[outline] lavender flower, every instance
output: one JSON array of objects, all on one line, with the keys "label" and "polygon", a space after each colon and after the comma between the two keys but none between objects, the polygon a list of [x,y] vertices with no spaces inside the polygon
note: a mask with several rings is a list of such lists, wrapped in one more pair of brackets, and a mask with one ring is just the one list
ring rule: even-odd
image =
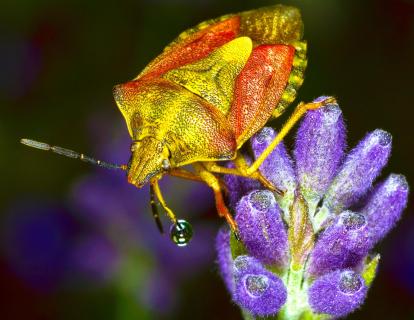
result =
[{"label": "lavender flower", "polygon": [[[346,133],[342,113],[337,104],[329,104],[323,108],[308,112],[299,128],[292,160],[282,143],[278,146],[262,165],[260,169],[263,175],[277,187],[285,191],[283,197],[251,184],[246,189],[240,177],[225,178],[229,192],[229,204],[235,213],[235,219],[238,223],[241,241],[237,241],[229,230],[220,230],[216,243],[220,272],[233,299],[242,309],[246,319],[262,316],[278,319],[331,319],[345,316],[362,305],[376,273],[379,256],[371,253],[374,247],[398,221],[407,202],[408,186],[403,175],[392,174],[378,184],[372,185],[387,162],[391,149],[391,135],[383,130],[376,130],[366,135],[349,153],[345,155]],[[264,128],[251,139],[253,153],[256,158],[266,147],[276,134],[271,128]]]}]

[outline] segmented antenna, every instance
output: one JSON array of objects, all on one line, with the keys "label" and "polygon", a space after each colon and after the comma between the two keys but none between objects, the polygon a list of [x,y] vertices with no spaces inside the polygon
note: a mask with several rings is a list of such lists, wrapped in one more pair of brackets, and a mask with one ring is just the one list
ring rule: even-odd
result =
[{"label": "segmented antenna", "polygon": [[25,145],[31,147],[46,151],[51,151],[57,154],[65,156],[71,158],[75,159],[79,159],[82,161],[98,166],[109,169],[118,169],[126,171],[127,169],[127,165],[120,165],[106,162],[92,158],[81,153],[78,153],[72,150],[56,146],[52,146],[46,143],[40,142],[34,140],[28,139],[21,139],[20,142]]}]

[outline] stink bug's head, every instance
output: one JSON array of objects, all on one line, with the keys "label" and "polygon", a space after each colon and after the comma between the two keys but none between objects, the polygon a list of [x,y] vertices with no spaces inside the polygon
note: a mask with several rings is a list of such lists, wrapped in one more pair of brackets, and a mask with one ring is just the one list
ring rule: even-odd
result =
[{"label": "stink bug's head", "polygon": [[159,141],[155,137],[148,136],[141,140],[134,141],[131,147],[131,156],[127,172],[128,178],[128,182],[140,188],[150,181],[151,178],[161,175],[170,168],[170,152],[163,142]]}]

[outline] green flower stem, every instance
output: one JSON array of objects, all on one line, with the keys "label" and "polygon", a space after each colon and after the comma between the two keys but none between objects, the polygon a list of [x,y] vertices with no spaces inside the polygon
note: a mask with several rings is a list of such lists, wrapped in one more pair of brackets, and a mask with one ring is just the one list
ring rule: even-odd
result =
[{"label": "green flower stem", "polygon": [[286,303],[281,310],[277,318],[276,319],[284,320],[286,319],[293,320],[300,319],[301,315],[309,308],[307,301],[306,288],[304,288],[304,283],[303,279],[304,275],[304,267],[302,266],[298,267],[291,264],[287,274],[287,278],[285,282],[287,287],[288,297]]}]

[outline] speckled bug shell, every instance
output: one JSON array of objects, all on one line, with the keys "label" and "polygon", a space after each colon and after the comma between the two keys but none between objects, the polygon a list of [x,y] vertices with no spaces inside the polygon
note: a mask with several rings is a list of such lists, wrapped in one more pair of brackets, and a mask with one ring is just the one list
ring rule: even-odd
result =
[{"label": "speckled bug shell", "polygon": [[[132,81],[114,87],[115,100],[125,119],[132,139],[140,143],[133,153],[132,162],[148,163],[151,159],[145,153],[161,158],[161,153],[168,153],[172,168],[200,161],[216,161],[233,159],[238,149],[273,116],[279,116],[288,104],[294,100],[296,91],[303,81],[303,72],[306,65],[306,44],[301,41],[303,26],[300,14],[296,8],[278,5],[226,16],[204,22],[195,27],[184,32],[157,57]],[[141,184],[155,174],[159,161],[154,161],[143,168],[135,166],[137,171],[142,172]]]}]

